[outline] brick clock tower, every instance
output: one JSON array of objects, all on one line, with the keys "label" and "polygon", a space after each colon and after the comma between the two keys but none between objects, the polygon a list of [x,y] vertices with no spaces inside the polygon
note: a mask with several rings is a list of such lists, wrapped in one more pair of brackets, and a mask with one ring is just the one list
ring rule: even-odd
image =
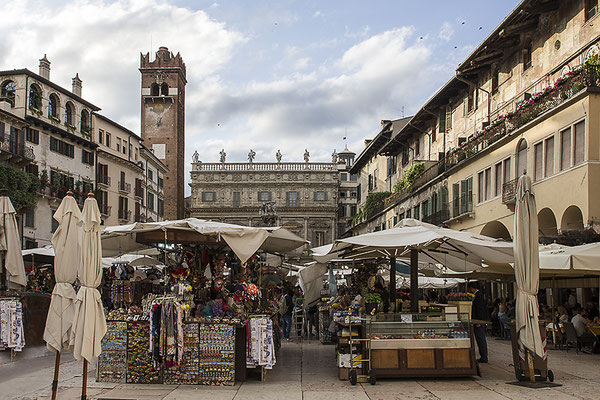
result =
[{"label": "brick clock tower", "polygon": [[169,170],[165,176],[164,187],[165,200],[164,207],[164,219],[184,219],[184,174],[185,152],[185,100],[186,68],[182,58],[179,53],[175,56],[165,47],[159,47],[154,60],[150,61],[150,53],[140,55],[141,89],[141,135],[146,146],[153,151],[156,157],[166,164]]}]

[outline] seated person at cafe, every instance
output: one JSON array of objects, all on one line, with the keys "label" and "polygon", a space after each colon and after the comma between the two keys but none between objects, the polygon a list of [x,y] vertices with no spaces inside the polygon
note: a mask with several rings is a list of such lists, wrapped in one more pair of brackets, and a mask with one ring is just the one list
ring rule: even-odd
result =
[{"label": "seated person at cafe", "polygon": [[587,331],[586,328],[588,324],[588,321],[586,317],[586,312],[580,308],[576,308],[574,311],[574,316],[571,320],[577,334],[578,338],[583,339],[584,344],[591,346],[595,340],[595,336]]},{"label": "seated person at cafe", "polygon": [[559,323],[566,322],[570,321],[569,320],[569,316],[567,311],[565,307],[563,306],[559,306],[557,309],[557,315],[559,318]]},{"label": "seated person at cafe", "polygon": [[546,305],[544,305],[543,307],[542,305],[542,310],[540,314],[540,319],[546,321],[552,321],[552,312],[550,308]]},{"label": "seated person at cafe", "polygon": [[498,318],[499,320],[502,325],[504,332],[506,332],[505,336],[510,338],[510,328],[508,324],[511,322],[511,318],[508,317],[506,313],[506,307],[503,303],[499,305]]}]

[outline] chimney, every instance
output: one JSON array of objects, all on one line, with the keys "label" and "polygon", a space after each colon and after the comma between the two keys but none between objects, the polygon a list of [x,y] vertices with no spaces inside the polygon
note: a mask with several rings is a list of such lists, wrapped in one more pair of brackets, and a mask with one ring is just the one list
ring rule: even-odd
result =
[{"label": "chimney", "polygon": [[73,78],[72,79],[72,92],[77,96],[81,97],[82,95],[82,82],[77,73],[75,77]]},{"label": "chimney", "polygon": [[383,128],[392,121],[388,120],[381,120],[381,128]]},{"label": "chimney", "polygon": [[39,66],[39,75],[46,79],[50,80],[50,62],[47,58],[46,54],[45,53],[43,58],[38,61],[40,61]]}]

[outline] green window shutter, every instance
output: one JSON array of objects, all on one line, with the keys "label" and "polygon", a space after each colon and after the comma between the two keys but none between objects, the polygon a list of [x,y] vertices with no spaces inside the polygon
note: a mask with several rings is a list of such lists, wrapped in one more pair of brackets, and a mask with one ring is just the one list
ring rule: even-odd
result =
[{"label": "green window shutter", "polygon": [[452,129],[452,108],[449,106],[447,106],[446,109],[446,116],[445,114],[446,122],[446,131],[448,131]]},{"label": "green window shutter", "polygon": [[324,192],[324,200],[327,201],[328,199],[328,192]]},{"label": "green window shutter", "polygon": [[439,113],[439,132],[442,133],[446,132],[446,112],[445,108],[440,108]]}]

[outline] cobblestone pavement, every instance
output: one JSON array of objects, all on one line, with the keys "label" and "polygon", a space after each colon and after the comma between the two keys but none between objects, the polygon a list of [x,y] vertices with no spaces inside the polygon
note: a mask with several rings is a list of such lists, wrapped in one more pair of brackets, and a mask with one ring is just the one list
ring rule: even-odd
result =
[{"label": "cobblestone pavement", "polygon": [[[300,343],[284,343],[275,369],[267,374],[267,380],[261,383],[255,375],[244,383],[231,387],[114,384],[98,383],[91,377],[88,383],[88,399],[186,399],[207,398],[217,400],[264,399],[342,400],[457,399],[463,400],[476,399],[492,400],[499,399],[600,399],[600,355],[577,354],[570,352],[550,350],[549,365],[555,374],[555,382],[563,385],[555,388],[533,389],[506,384],[515,380],[509,342],[489,339],[490,363],[481,366],[482,378],[477,377],[457,379],[399,379],[379,380],[375,386],[363,385],[352,386],[346,381],[338,380],[335,362],[335,350],[333,346],[325,346],[315,341],[304,341]],[[19,360],[9,364],[0,365],[0,399],[48,399],[53,370],[53,356],[46,356],[28,360]],[[81,363],[67,356],[62,364],[58,399],[79,399],[81,392]],[[95,376],[92,369],[89,376]]]}]

